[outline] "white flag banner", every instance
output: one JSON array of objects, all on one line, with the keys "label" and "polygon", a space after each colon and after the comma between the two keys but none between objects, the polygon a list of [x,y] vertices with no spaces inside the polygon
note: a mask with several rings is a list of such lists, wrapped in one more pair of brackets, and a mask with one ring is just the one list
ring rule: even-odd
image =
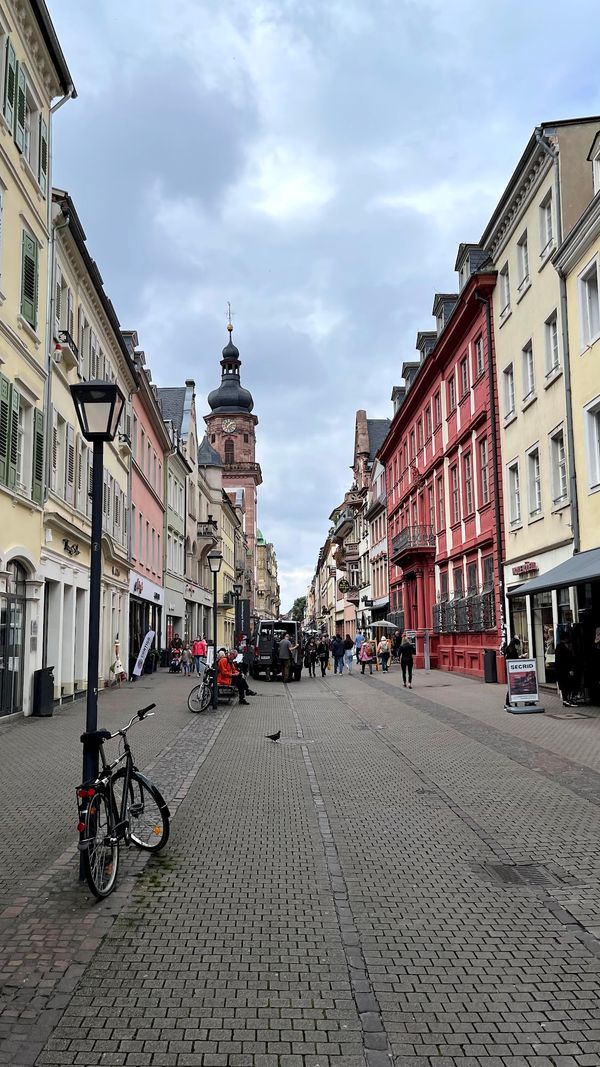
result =
[{"label": "white flag banner", "polygon": [[141,646],[135,665],[133,672],[133,675],[139,677],[142,672],[147,654],[151,646],[155,636],[155,631],[149,630],[146,635]]}]

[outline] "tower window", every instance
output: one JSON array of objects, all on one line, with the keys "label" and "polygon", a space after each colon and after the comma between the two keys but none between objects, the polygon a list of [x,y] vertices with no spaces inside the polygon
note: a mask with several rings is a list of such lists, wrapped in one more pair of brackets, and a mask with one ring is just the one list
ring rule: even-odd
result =
[{"label": "tower window", "polygon": [[243,435],[244,443],[248,443],[249,438],[247,433],[246,433]]},{"label": "tower window", "polygon": [[214,443],[216,439],[216,435],[214,434],[212,434],[211,437],[211,443]]},{"label": "tower window", "polygon": [[234,462],[234,443],[232,439],[228,439],[225,441],[224,452],[224,460],[226,464],[230,464]]}]

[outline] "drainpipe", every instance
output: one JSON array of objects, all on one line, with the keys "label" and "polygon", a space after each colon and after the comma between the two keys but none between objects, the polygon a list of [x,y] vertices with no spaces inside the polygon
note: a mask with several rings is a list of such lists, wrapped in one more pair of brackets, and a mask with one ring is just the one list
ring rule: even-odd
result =
[{"label": "drainpipe", "polygon": [[505,609],[505,595],[503,563],[502,519],[500,509],[500,481],[498,467],[500,451],[496,421],[498,405],[495,386],[494,362],[492,345],[491,302],[488,296],[482,294],[477,290],[474,298],[485,307],[487,346],[487,362],[489,389],[489,401],[491,441],[493,458],[493,472],[495,527],[497,550],[497,564],[500,610],[500,621],[502,642],[504,643],[506,636]]},{"label": "drainpipe", "polygon": [[[561,333],[564,357],[565,414],[567,433],[567,460],[569,467],[569,487],[571,522],[574,555],[580,551],[580,530],[577,491],[572,402],[572,391],[568,329],[568,318],[566,280],[562,271],[555,265],[559,278],[561,313]],[[536,141],[552,160],[554,168],[554,191],[556,207],[557,233],[557,246],[561,245],[563,232],[562,221],[561,192],[559,166],[559,151],[548,144],[545,138],[537,130]]]}]

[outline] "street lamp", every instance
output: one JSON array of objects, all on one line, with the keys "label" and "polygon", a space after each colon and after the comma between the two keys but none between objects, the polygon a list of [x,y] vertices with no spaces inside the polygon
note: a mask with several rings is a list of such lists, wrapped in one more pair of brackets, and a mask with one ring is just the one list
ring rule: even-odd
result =
[{"label": "street lamp", "polygon": [[213,664],[214,672],[213,677],[212,706],[215,710],[218,705],[217,661],[217,577],[220,570],[223,559],[222,554],[216,550],[208,553],[207,559],[208,565],[213,577]]},{"label": "street lamp", "polygon": [[[86,699],[86,735],[97,730],[97,709],[101,584],[102,565],[101,548],[102,526],[103,459],[104,443],[114,441],[125,402],[124,395],[117,384],[104,381],[90,381],[74,384],[70,388],[82,436],[93,445],[91,508],[90,598],[89,603],[87,692]],[[83,741],[83,782],[95,781],[98,771],[98,748]]]}]

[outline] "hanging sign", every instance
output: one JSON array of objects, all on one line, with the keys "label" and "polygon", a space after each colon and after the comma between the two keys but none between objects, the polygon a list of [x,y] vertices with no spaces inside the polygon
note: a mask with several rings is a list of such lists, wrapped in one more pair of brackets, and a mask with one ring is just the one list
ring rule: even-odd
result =
[{"label": "hanging sign", "polygon": [[132,673],[138,677],[141,675],[146,657],[154,639],[155,635],[155,630],[149,630],[146,635],[142,643],[136,662],[134,669]]}]

